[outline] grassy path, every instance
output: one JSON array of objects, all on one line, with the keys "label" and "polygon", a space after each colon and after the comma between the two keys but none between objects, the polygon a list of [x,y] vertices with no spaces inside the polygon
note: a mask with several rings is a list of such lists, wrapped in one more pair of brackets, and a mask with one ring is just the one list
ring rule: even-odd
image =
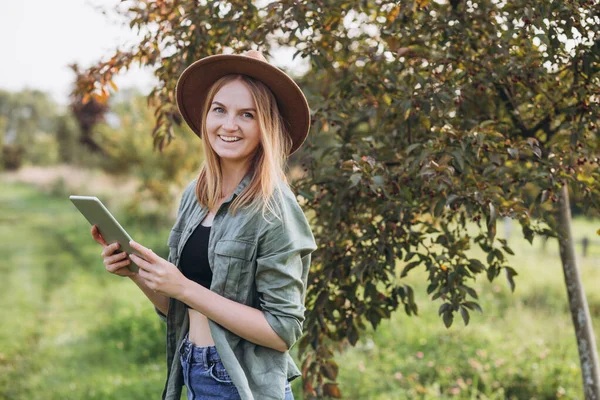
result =
[{"label": "grassy path", "polygon": [[27,186],[21,185],[4,185],[0,189],[0,271],[3,278],[0,282],[0,303],[3,307],[3,322],[0,327],[0,393],[2,399],[154,398],[161,391],[163,375],[163,327],[153,314],[149,303],[128,279],[116,277],[106,273],[99,257],[100,248],[90,239],[87,224],[66,199],[48,197]]}]

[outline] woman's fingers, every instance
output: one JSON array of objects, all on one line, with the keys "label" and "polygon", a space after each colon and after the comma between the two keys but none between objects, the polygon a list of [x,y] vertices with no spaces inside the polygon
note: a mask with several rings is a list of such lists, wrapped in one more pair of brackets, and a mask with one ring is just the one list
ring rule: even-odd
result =
[{"label": "woman's fingers", "polygon": [[132,240],[129,243],[132,248],[140,253],[142,257],[146,260],[150,261],[154,261],[154,257],[155,255],[153,251]]},{"label": "woman's fingers", "polygon": [[151,271],[155,268],[151,264],[142,258],[135,254],[131,254],[130,257],[133,262],[135,262],[138,267],[147,271]]},{"label": "woman's fingers", "polygon": [[101,254],[102,257],[106,258],[111,255],[120,248],[118,241],[109,245],[105,246]]},{"label": "woman's fingers", "polygon": [[133,272],[128,269],[127,266],[122,266],[114,271],[113,274],[115,274],[122,277],[129,276],[133,276],[137,274],[136,272]]},{"label": "woman's fingers", "polygon": [[129,271],[127,267],[132,261],[127,257],[127,253],[123,251],[116,254],[120,246],[118,242],[108,245],[100,233],[96,225],[93,225],[91,231],[92,237],[100,244],[104,247],[101,253],[106,270],[109,272],[122,277],[136,275],[136,272]]},{"label": "woman's fingers", "polygon": [[125,267],[130,264],[130,260],[128,258],[124,260],[118,262],[114,262],[106,265],[106,269],[110,272],[115,273],[121,268]]},{"label": "woman's fingers", "polygon": [[91,229],[91,232],[93,239],[103,246],[107,246],[108,245],[100,233],[96,225],[93,225]]},{"label": "woman's fingers", "polygon": [[104,264],[108,266],[109,265],[113,264],[126,258],[127,254],[126,252],[123,252],[110,256],[104,258]]}]

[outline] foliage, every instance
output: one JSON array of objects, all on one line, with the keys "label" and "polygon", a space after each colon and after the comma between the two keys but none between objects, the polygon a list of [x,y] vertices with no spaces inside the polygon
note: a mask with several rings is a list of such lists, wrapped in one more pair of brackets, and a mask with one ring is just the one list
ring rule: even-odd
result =
[{"label": "foliage", "polygon": [[[84,146],[88,150],[93,153],[98,153],[104,156],[104,152],[101,146],[97,144],[92,135],[94,127],[103,121],[106,113],[109,109],[106,101],[107,97],[103,96],[86,94],[81,94],[74,92],[71,95],[71,103],[70,107],[80,129],[80,144]],[[82,74],[77,63],[70,66],[76,77],[76,81],[81,81],[86,79]]]},{"label": "foliage", "polygon": [[[458,313],[466,325],[473,310],[481,310],[473,282],[480,273],[492,281],[503,272],[513,290],[516,271],[509,264],[510,246],[495,235],[498,216],[517,219],[530,243],[535,234],[555,235],[554,205],[561,185],[569,185],[586,213],[600,209],[599,139],[598,135],[600,56],[600,20],[592,1],[552,2],[517,1],[508,3],[497,1],[406,2],[341,0],[325,1],[287,0],[272,2],[259,9],[250,1],[193,2],[189,1],[130,1],[125,12],[133,27],[145,33],[139,45],[89,69],[77,89],[107,96],[113,75],[134,62],[155,67],[160,84],[148,98],[156,109],[155,146],[161,148],[173,138],[172,125],[180,122],[174,100],[175,80],[187,65],[203,56],[229,51],[239,52],[255,46],[267,52],[276,44],[296,48],[296,55],[309,61],[311,69],[300,81],[313,109],[313,128],[306,145],[294,160],[304,164],[304,176],[295,183],[306,210],[311,210],[319,249],[315,254],[307,298],[306,334],[299,343],[306,394],[340,397],[336,381],[339,366],[331,359],[337,342],[356,343],[369,322],[374,328],[400,306],[410,315],[418,313],[414,289],[402,279],[417,267],[426,269],[427,293],[440,304],[438,313],[448,328]],[[468,255],[473,245],[485,252],[485,263]],[[467,228],[473,221],[478,228],[475,232]],[[399,276],[395,273],[398,263],[403,269]]]},{"label": "foliage", "polygon": [[0,116],[0,170],[1,172],[4,168],[4,159],[3,155],[5,130],[6,118],[5,116]]},{"label": "foliage", "polygon": [[3,140],[1,149],[3,154],[3,166],[8,169],[17,169],[25,162],[44,164],[50,164],[57,162],[57,145],[53,136],[56,125],[56,117],[59,113],[58,107],[52,99],[45,93],[35,90],[25,90],[13,93],[0,90],[0,118],[4,121],[1,125]]}]

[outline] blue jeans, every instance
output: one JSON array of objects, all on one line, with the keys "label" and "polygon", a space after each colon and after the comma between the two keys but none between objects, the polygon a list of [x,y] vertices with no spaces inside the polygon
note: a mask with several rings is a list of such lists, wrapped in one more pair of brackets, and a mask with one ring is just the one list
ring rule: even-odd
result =
[{"label": "blue jeans", "polygon": [[[186,334],[180,350],[180,359],[183,371],[184,383],[187,388],[187,394],[188,400],[207,400],[211,399],[218,400],[239,400],[240,396],[236,388],[228,374],[218,354],[215,346],[200,347],[195,345],[189,341],[188,334]],[[290,383],[286,381],[284,400],[294,400],[293,394],[291,388]]]}]

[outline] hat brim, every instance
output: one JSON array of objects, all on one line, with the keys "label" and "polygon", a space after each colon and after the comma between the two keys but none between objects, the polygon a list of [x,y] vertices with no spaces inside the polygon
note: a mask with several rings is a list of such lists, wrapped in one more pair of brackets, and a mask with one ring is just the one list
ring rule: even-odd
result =
[{"label": "hat brim", "polygon": [[178,80],[176,88],[177,105],[182,116],[191,129],[202,138],[201,125],[203,117],[202,113],[208,92],[213,83],[221,77],[232,74],[243,74],[263,82],[274,94],[281,114],[285,122],[287,131],[292,139],[293,143],[289,156],[293,153],[302,145],[308,134],[310,127],[310,111],[306,98],[296,83],[285,73],[278,68],[266,62],[243,55],[230,55],[209,56],[195,62],[185,69]]}]

